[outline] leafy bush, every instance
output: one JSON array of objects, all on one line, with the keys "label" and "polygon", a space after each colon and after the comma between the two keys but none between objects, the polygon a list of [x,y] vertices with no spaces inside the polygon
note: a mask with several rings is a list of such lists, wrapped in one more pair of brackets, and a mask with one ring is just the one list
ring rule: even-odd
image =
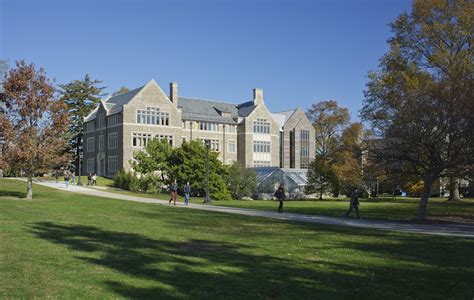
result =
[{"label": "leafy bush", "polygon": [[122,170],[120,170],[115,176],[113,179],[114,182],[114,186],[125,190],[135,191],[139,191],[140,189],[140,184],[139,180],[135,174],[131,172],[126,172]]},{"label": "leafy bush", "polygon": [[233,199],[241,199],[244,197],[248,197],[252,196],[256,189],[257,185],[257,178],[255,172],[251,169],[243,168],[239,163],[235,163],[229,167],[229,175],[227,181],[227,185]]}]

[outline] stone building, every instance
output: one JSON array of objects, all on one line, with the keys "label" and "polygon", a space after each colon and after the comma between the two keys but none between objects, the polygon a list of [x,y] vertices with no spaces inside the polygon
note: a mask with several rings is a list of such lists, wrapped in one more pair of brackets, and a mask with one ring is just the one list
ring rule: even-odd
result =
[{"label": "stone building", "polygon": [[120,169],[129,170],[133,153],[144,148],[149,140],[154,138],[165,139],[174,147],[179,147],[184,141],[199,140],[210,140],[211,150],[219,153],[219,159],[225,164],[230,164],[236,161],[247,167],[265,167],[306,168],[315,155],[314,146],[314,130],[303,112],[298,109],[273,114],[265,106],[262,89],[254,89],[252,101],[238,104],[184,97],[179,96],[177,83],[171,83],[169,95],[165,94],[156,81],[152,80],[145,85],[132,91],[102,100],[98,105],[84,120],[84,148],[83,169],[84,173],[95,172],[101,176],[112,177]]}]

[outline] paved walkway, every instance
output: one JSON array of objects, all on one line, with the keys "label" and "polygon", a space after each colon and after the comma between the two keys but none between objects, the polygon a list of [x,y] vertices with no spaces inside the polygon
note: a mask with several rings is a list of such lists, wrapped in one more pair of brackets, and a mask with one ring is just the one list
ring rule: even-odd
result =
[{"label": "paved walkway", "polygon": [[[353,219],[291,213],[282,213],[249,209],[197,204],[190,204],[189,208],[215,212],[228,213],[250,216],[261,217],[283,220],[292,221],[341,226],[357,227],[362,228],[404,232],[445,236],[450,236],[474,238],[474,226],[470,225],[461,225],[415,224],[388,221],[357,220]],[[163,200],[132,196],[108,192],[96,189],[71,185],[66,189],[64,183],[46,182],[40,182],[38,184],[59,189],[66,191],[96,196],[137,202],[150,203],[154,203],[164,205],[169,205],[167,200]],[[185,207],[183,203],[176,203],[180,207]]]}]

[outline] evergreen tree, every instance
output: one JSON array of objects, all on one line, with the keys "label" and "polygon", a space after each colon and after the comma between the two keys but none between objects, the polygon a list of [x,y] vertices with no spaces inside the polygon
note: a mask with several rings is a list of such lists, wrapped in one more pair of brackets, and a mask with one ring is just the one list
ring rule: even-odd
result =
[{"label": "evergreen tree", "polygon": [[105,87],[98,86],[103,82],[99,80],[93,80],[87,73],[83,79],[79,80],[74,80],[67,84],[60,85],[60,90],[61,98],[67,105],[70,117],[69,124],[69,136],[70,140],[69,143],[72,152],[75,152],[75,160],[76,172],[79,168],[79,160],[82,142],[83,130],[83,119],[95,108],[101,97],[105,95],[103,91]]}]

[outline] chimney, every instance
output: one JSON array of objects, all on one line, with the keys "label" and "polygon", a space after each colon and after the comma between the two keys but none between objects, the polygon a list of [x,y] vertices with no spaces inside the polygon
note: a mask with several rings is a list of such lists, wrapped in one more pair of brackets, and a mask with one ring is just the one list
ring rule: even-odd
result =
[{"label": "chimney", "polygon": [[255,88],[253,90],[253,101],[254,105],[264,104],[263,103],[263,89]]},{"label": "chimney", "polygon": [[178,102],[178,83],[176,82],[171,82],[170,85],[170,98],[171,102],[173,102],[176,106]]}]

